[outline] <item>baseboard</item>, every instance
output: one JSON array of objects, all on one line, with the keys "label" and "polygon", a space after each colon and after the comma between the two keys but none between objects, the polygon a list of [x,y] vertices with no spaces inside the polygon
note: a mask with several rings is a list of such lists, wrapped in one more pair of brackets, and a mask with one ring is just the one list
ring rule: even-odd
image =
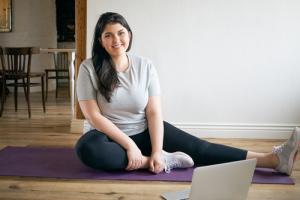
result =
[{"label": "baseboard", "polygon": [[[214,124],[192,123],[177,123],[175,122],[171,124],[191,134],[201,138],[237,138],[260,139],[284,139],[288,138],[296,126],[300,126],[299,124]],[[83,124],[84,120],[80,119],[72,119],[71,126],[71,133],[83,133]]]},{"label": "baseboard", "polygon": [[299,124],[211,124],[189,123],[171,123],[177,127],[198,137],[205,138],[238,138],[261,139],[284,139],[288,138],[296,126],[299,126]]}]

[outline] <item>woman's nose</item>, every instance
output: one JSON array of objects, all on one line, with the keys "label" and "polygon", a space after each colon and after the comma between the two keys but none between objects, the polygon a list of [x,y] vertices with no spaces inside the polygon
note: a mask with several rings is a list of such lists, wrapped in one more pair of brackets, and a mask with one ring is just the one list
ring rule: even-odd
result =
[{"label": "woman's nose", "polygon": [[119,36],[118,35],[114,35],[113,38],[113,42],[115,43],[119,41]]}]

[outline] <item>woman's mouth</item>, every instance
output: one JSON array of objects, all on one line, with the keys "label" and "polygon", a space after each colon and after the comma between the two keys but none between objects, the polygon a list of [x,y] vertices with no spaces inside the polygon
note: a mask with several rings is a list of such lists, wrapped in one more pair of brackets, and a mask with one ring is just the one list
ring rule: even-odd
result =
[{"label": "woman's mouth", "polygon": [[119,44],[115,44],[111,46],[113,47],[111,48],[119,48],[123,45]]}]

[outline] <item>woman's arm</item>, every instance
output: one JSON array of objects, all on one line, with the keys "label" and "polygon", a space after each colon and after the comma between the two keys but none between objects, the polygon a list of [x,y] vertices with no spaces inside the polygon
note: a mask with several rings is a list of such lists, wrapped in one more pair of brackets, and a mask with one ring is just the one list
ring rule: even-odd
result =
[{"label": "woman's arm", "polygon": [[146,114],[151,141],[152,147],[152,154],[151,156],[149,166],[150,164],[150,170],[156,173],[158,173],[162,171],[164,167],[164,162],[162,157],[163,137],[163,121],[162,116],[161,105],[160,96],[150,96],[148,102],[146,109]]},{"label": "woman's arm", "polygon": [[84,116],[94,128],[102,132],[108,136],[111,139],[122,146],[127,151],[128,161],[128,165],[126,169],[131,170],[140,168],[140,167],[142,163],[142,155],[139,149],[131,138],[124,133],[116,126],[109,120],[102,115],[98,106],[96,100],[81,100],[80,99],[79,104]]},{"label": "woman's arm", "polygon": [[117,127],[109,120],[103,116],[100,112],[100,110],[96,102],[96,100],[83,100],[79,101],[79,104],[84,116],[94,128],[104,133],[110,138],[119,144],[124,148],[127,150],[129,147],[133,142],[130,138]]}]

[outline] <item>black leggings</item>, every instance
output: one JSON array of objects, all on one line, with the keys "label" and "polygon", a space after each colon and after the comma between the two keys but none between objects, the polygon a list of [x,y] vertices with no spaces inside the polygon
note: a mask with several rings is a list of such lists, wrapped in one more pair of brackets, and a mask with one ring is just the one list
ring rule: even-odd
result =
[{"label": "black leggings", "polygon": [[[242,160],[246,159],[247,151],[223,145],[211,143],[207,141],[200,139],[177,128],[166,122],[164,122],[164,132],[163,149],[168,152],[181,151],[191,156],[196,166],[204,165],[208,165],[228,162]],[[76,145],[76,152],[81,161],[86,165],[92,168],[110,171],[117,170],[124,170],[128,163],[126,150],[121,146],[109,138],[104,134],[96,130],[91,130],[82,136],[78,141]],[[151,143],[148,129],[143,132],[130,137],[140,149],[144,156],[151,156]]]}]

